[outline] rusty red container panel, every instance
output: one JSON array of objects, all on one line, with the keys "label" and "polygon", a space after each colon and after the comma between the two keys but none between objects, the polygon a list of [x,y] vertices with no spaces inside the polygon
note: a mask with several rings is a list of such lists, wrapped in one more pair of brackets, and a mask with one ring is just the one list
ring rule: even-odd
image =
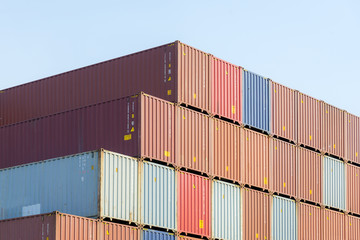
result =
[{"label": "rusty red container panel", "polygon": [[297,212],[298,220],[298,239],[301,240],[322,240],[321,237],[321,212],[320,207],[302,203],[298,203],[297,205],[298,213]]},{"label": "rusty red container panel", "polygon": [[360,163],[360,155],[359,157],[360,151],[360,118],[357,116],[345,112],[345,143],[346,159],[351,162]]},{"label": "rusty red container panel", "polygon": [[346,217],[346,230],[347,238],[345,239],[352,240],[358,240],[360,235],[360,218],[354,216],[348,215]]},{"label": "rusty red container panel", "polygon": [[242,183],[258,187],[265,189],[269,189],[269,136],[264,135],[244,128],[242,136],[242,158],[241,156],[243,166],[241,167],[242,171]]},{"label": "rusty red container panel", "polygon": [[242,229],[243,239],[271,239],[270,211],[271,213],[271,196],[265,193],[245,188],[241,189],[242,193],[241,197],[243,202],[242,207]]},{"label": "rusty red container panel", "polygon": [[321,123],[322,143],[322,150],[330,154],[341,158],[345,158],[344,143],[344,111],[328,104],[324,102],[321,102],[321,117],[322,125]]},{"label": "rusty red container panel", "polygon": [[241,182],[241,143],[240,145],[241,138],[242,128],[234,124],[212,118],[214,119],[210,119],[210,156],[213,158],[210,161],[212,165],[211,170],[211,175],[230,180],[237,182]]},{"label": "rusty red container panel", "polygon": [[41,117],[119,98],[136,94],[142,91],[168,101],[187,104],[206,111],[210,111],[210,66],[210,55],[177,41],[172,43],[96,64],[32,82],[3,90],[0,94],[0,126],[11,124]]},{"label": "rusty red container panel", "polygon": [[90,106],[38,119],[7,126],[0,128],[0,168],[4,168],[83,152],[101,148],[131,156],[148,158],[166,162],[170,164],[175,164],[175,143],[174,130],[175,108],[173,104],[145,94],[124,98]]},{"label": "rusty red container panel", "polygon": [[346,206],[348,211],[353,213],[360,214],[360,168],[356,166],[348,164],[346,166],[346,196],[347,203]]},{"label": "rusty red container panel", "polygon": [[345,217],[344,213],[334,211],[326,209],[322,209],[321,211],[322,217],[321,221],[322,227],[322,239],[325,240],[344,240],[345,238]]},{"label": "rusty red container panel", "polygon": [[211,99],[211,111],[214,115],[218,115],[220,117],[224,117],[240,123],[242,118],[242,79],[242,68],[227,62],[215,57],[211,57],[211,75],[212,83],[211,92],[212,90]]},{"label": "rusty red container panel", "polygon": [[285,138],[294,142],[296,141],[295,114],[295,92],[294,90],[272,81],[271,84],[271,121],[270,121],[272,125],[271,130],[272,134],[280,137]]},{"label": "rusty red container panel", "polygon": [[302,199],[316,203],[322,203],[322,158],[320,154],[300,147],[297,150],[297,197]]},{"label": "rusty red container panel", "polygon": [[304,94],[300,92],[297,92],[296,102],[297,106],[297,142],[301,145],[308,146],[321,151],[321,106],[320,101],[316,99]]},{"label": "rusty red container panel", "polygon": [[211,233],[210,215],[211,209],[210,179],[189,173],[183,172],[177,172],[177,198],[178,196],[177,205],[178,203],[177,212],[177,231],[180,233],[189,233],[209,237]]},{"label": "rusty red container panel", "polygon": [[277,139],[271,138],[270,141],[270,186],[270,190],[273,192],[285,194],[289,196],[295,197],[296,195],[296,146],[294,145]]},{"label": "rusty red container panel", "polygon": [[176,165],[183,168],[190,169],[204,173],[208,174],[210,166],[209,147],[210,143],[209,134],[209,117],[206,115],[186,108],[180,107],[176,107]]},{"label": "rusty red container panel", "polygon": [[0,221],[0,239],[25,239],[30,240],[34,239],[61,240],[115,240],[119,239],[140,240],[140,236],[139,229],[132,226],[118,224],[100,221],[95,219],[87,218],[66,214],[56,212],[56,213],[37,215]]}]

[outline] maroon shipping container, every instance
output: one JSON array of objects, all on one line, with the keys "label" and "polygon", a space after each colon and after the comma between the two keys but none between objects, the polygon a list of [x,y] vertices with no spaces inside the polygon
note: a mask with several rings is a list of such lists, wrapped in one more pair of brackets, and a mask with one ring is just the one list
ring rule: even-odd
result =
[{"label": "maroon shipping container", "polygon": [[321,240],[321,212],[320,207],[306,204],[302,203],[298,203],[297,205],[298,227],[298,240]]},{"label": "maroon shipping container", "polygon": [[47,214],[37,215],[0,221],[0,240],[16,240],[20,239],[33,240],[101,240],[116,240],[120,239],[133,240],[140,240],[140,230],[136,227],[112,223],[66,214],[56,212]]},{"label": "maroon shipping container", "polygon": [[321,123],[322,121],[321,127],[322,141],[321,139],[322,145],[322,150],[325,152],[338,157],[343,158],[345,157],[344,144],[344,111],[328,104],[324,102],[321,102]]},{"label": "maroon shipping container", "polygon": [[347,211],[351,212],[352,213],[360,214],[360,168],[356,166],[348,164],[346,166],[346,189]]},{"label": "maroon shipping container", "polygon": [[144,94],[133,96],[90,106],[42,118],[0,128],[0,168],[4,168],[83,152],[101,148],[131,156],[154,159],[172,164],[175,164],[175,141],[174,132],[175,106],[169,102]]},{"label": "maroon shipping container", "polygon": [[203,177],[189,173],[183,172],[177,172],[177,231],[180,233],[189,233],[209,237],[211,233],[211,222],[210,224],[211,216],[211,205],[210,182],[208,178]]},{"label": "maroon shipping container", "polygon": [[215,57],[211,57],[211,85],[212,83],[211,92],[211,110],[212,114],[227,118],[239,123],[241,123],[242,119],[242,68],[238,66],[232,64]]},{"label": "maroon shipping container", "polygon": [[234,124],[212,118],[214,119],[210,119],[210,141],[211,145],[210,150],[210,156],[212,157],[211,164],[212,162],[211,173],[212,176],[216,176],[220,178],[231,180],[240,183],[241,179],[241,143],[240,145],[241,138],[242,128]]},{"label": "maroon shipping container", "polygon": [[360,151],[360,119],[359,117],[346,112],[345,113],[345,121],[344,119],[345,125],[345,142],[346,160],[350,161],[351,162],[360,163],[360,155],[359,157]]},{"label": "maroon shipping container", "polygon": [[271,121],[270,121],[272,125],[271,130],[272,134],[280,137],[285,138],[294,142],[296,141],[295,114],[295,92],[294,90],[272,81],[271,82]]},{"label": "maroon shipping container", "polygon": [[0,92],[0,126],[6,125],[50,115],[98,103],[136,94],[142,91],[168,101],[186,104],[206,111],[210,111],[210,55],[177,41],[172,43],[96,64],[7,89]]},{"label": "maroon shipping container", "polygon": [[345,236],[345,214],[343,213],[338,212],[326,209],[322,209],[321,212],[322,218],[321,216],[322,237],[323,240],[342,240],[346,239]]},{"label": "maroon shipping container", "polygon": [[285,194],[295,198],[296,195],[296,166],[296,146],[286,142],[272,138],[270,140],[270,186],[270,190],[273,192]]},{"label": "maroon shipping container", "polygon": [[360,218],[354,216],[348,215],[346,217],[346,232],[347,236],[346,239],[351,240],[358,240],[360,235]]}]

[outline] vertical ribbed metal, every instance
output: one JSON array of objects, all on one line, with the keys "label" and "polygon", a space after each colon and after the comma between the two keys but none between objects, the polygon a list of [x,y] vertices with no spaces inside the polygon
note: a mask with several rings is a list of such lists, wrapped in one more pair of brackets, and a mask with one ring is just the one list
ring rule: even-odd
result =
[{"label": "vertical ribbed metal", "polygon": [[145,229],[142,232],[141,240],[175,240],[175,238],[174,234],[169,233],[165,232],[151,230]]},{"label": "vertical ribbed metal", "polygon": [[296,206],[295,201],[288,199],[276,196],[273,197],[272,220],[272,240],[297,240],[297,223]]},{"label": "vertical ribbed metal", "polygon": [[241,226],[241,208],[240,210],[241,198],[240,187],[235,185],[216,180],[212,182],[212,237],[218,239],[241,240],[241,228],[238,226]]},{"label": "vertical ribbed metal", "polygon": [[145,225],[156,226],[174,230],[176,230],[176,206],[175,183],[175,169],[157,164],[148,162],[141,163],[142,169],[140,173],[142,178],[141,183],[141,223]]}]

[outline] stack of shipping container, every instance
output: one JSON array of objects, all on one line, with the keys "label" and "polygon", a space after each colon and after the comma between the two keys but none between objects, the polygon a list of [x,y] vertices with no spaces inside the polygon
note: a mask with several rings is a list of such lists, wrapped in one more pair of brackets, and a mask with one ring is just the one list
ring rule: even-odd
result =
[{"label": "stack of shipping container", "polygon": [[235,239],[360,239],[360,118],[342,110],[194,48],[177,41],[176,42],[36,81],[4,90],[0,94],[0,239],[74,239],[112,239]]}]

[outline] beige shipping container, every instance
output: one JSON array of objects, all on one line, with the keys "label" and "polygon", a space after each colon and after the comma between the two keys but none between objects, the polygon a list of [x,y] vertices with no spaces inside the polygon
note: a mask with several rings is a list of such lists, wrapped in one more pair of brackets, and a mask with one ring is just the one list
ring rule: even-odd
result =
[{"label": "beige shipping container", "polygon": [[346,239],[349,240],[358,240],[360,237],[360,218],[355,216],[347,215],[346,218]]},{"label": "beige shipping container", "polygon": [[352,213],[360,214],[360,168],[356,166],[347,163],[346,168],[346,191],[347,211],[351,212]]},{"label": "beige shipping container", "polygon": [[321,212],[322,218],[321,216],[322,238],[324,240],[344,240],[345,238],[345,214],[343,213],[330,210],[326,209],[322,209]]},{"label": "beige shipping container", "polygon": [[297,205],[298,227],[298,240],[321,240],[321,211],[320,207],[307,204],[303,203],[298,203]]},{"label": "beige shipping container", "polygon": [[351,162],[360,163],[360,155],[359,157],[360,151],[360,119],[359,117],[349,113],[346,112],[344,113],[345,117],[344,123],[345,127],[345,150],[346,154],[345,159]]}]

